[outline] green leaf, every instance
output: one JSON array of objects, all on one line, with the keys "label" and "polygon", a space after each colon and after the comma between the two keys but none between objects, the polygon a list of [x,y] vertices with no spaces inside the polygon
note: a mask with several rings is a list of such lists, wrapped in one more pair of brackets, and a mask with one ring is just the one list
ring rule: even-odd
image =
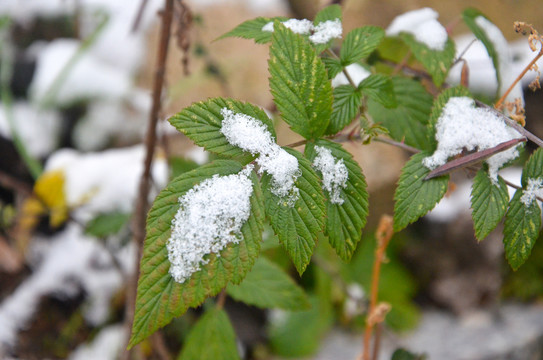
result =
[{"label": "green leaf", "polygon": [[387,108],[394,108],[398,105],[396,100],[393,83],[389,77],[385,75],[381,74],[372,74],[365,79],[360,83],[358,87],[362,94],[367,96]]},{"label": "green leaf", "polygon": [[270,344],[274,353],[280,356],[298,358],[313,355],[322,343],[322,338],[332,323],[333,320],[329,306],[325,301],[313,295],[310,299],[312,308],[306,311],[290,312],[281,314],[284,318],[271,324],[269,331]]},{"label": "green leaf", "polygon": [[430,150],[430,142],[427,135],[426,125],[431,111],[433,98],[420,83],[408,78],[395,76],[391,78],[395,98],[398,106],[394,108],[386,108],[379,102],[369,97],[367,104],[368,112],[376,123],[380,123],[387,128],[392,138],[397,141],[403,141],[407,144],[423,150]]},{"label": "green leaf", "polygon": [[470,92],[465,88],[461,86],[457,86],[455,87],[446,89],[434,100],[430,116],[429,125],[429,129],[431,136],[431,140],[432,150],[435,150],[437,146],[437,142],[435,139],[436,127],[440,116],[445,106],[451,97],[471,97]]},{"label": "green leaf", "polygon": [[272,122],[263,110],[251,104],[241,102],[236,100],[219,98],[213,98],[202,102],[195,103],[170,118],[169,121],[175,128],[187,136],[198,145],[203,147],[209,151],[230,158],[235,158],[243,163],[249,162],[253,157],[248,153],[236,146],[230,144],[225,137],[220,131],[223,119],[221,112],[222,108],[227,108],[236,113],[242,113],[261,121],[275,138],[275,130]]},{"label": "green leaf", "polygon": [[395,351],[392,356],[391,360],[422,360],[426,359],[426,356],[422,355],[415,354],[408,351],[400,348]]},{"label": "green leaf", "polygon": [[328,78],[331,80],[332,79],[336,76],[343,71],[343,67],[339,59],[328,57],[322,57],[321,59],[324,64],[328,74]]},{"label": "green leaf", "polygon": [[394,214],[394,231],[398,232],[424,215],[436,205],[446,193],[449,177],[448,175],[435,178],[428,180],[423,180],[431,171],[422,164],[422,160],[430,154],[427,153],[419,153],[412,156],[403,169],[399,180],[399,184],[394,197],[395,201]]},{"label": "green leaf", "polygon": [[533,246],[538,236],[541,225],[541,211],[537,202],[533,200],[528,207],[520,201],[524,191],[517,190],[510,203],[509,208],[506,214],[503,233],[504,233],[504,241],[506,257],[512,269],[517,270],[526,260],[530,255]]},{"label": "green leaf", "polygon": [[495,229],[504,216],[507,210],[509,200],[509,196],[507,186],[504,180],[499,175],[497,185],[492,182],[485,170],[481,169],[477,173],[474,179],[471,195],[472,216],[474,224],[476,238],[480,241],[484,239],[491,231]]},{"label": "green leaf", "polygon": [[351,123],[359,111],[361,104],[361,92],[357,89],[350,85],[341,85],[333,89],[334,100],[330,122],[326,130],[325,134],[335,134],[342,130],[346,126]]},{"label": "green leaf", "polygon": [[281,21],[288,20],[284,17],[275,17],[271,18],[259,17],[257,19],[251,20],[246,21],[239,25],[235,28],[227,33],[221,36],[216,40],[218,40],[230,37],[237,37],[247,39],[254,39],[255,43],[260,44],[267,43],[271,41],[272,33],[271,31],[263,31],[262,28],[267,24],[276,20]]},{"label": "green leaf", "polygon": [[299,190],[299,198],[292,207],[284,200],[272,193],[271,176],[264,172],[261,180],[266,212],[274,231],[300,274],[304,272],[311,258],[316,243],[317,235],[323,230],[325,210],[324,198],[318,176],[312,168],[310,162],[298,152],[288,148],[283,149],[296,157],[299,163],[301,174],[294,183]]},{"label": "green leaf", "polygon": [[340,196],[343,200],[343,204],[337,204],[327,201],[326,222],[325,232],[328,236],[331,245],[335,250],[339,257],[345,261],[349,261],[353,254],[361,237],[368,213],[368,196],[366,181],[361,169],[357,162],[352,158],[351,154],[342,148],[341,145],[327,140],[320,139],[315,143],[307,143],[305,150],[306,156],[312,161],[318,156],[314,146],[321,146],[330,150],[332,155],[338,162],[341,158],[348,171],[348,177],[345,189],[340,190]]},{"label": "green leaf", "polygon": [[218,254],[211,254],[205,258],[210,261],[183,283],[175,282],[169,272],[170,265],[166,245],[171,233],[171,223],[180,206],[178,198],[201,182],[217,174],[221,176],[238,173],[242,169],[241,164],[230,160],[218,160],[176,178],[158,195],[148,215],[147,224],[147,233],[141,262],[133,327],[129,347],[138,343],[161,327],[165,326],[175,317],[181,316],[188,308],[198,306],[208,297],[215,295],[230,282],[240,283],[251,268],[259,253],[262,234],[264,213],[261,192],[256,175],[252,172],[253,193],[250,199],[251,205],[251,214],[241,230],[244,240],[236,244],[230,243]]},{"label": "green leaf", "polygon": [[320,10],[316,15],[314,21],[314,25],[318,25],[319,23],[324,22],[330,20],[342,19],[341,5],[334,4],[326,7]]},{"label": "green leaf", "polygon": [[293,32],[276,21],[270,49],[269,69],[270,73],[270,87],[276,105],[286,123],[290,125],[293,130],[308,139],[320,137],[327,128],[332,110],[332,89],[324,65],[313,48],[305,38]]},{"label": "green leaf", "polygon": [[85,230],[85,234],[96,237],[101,238],[116,234],[127,224],[131,217],[131,213],[112,212],[110,213],[103,213],[98,215],[90,221],[86,226]]},{"label": "green leaf", "polygon": [[236,335],[227,314],[223,309],[213,308],[206,311],[191,330],[180,354],[177,360],[237,360],[241,359],[237,350]]},{"label": "green leaf", "polygon": [[522,177],[521,181],[524,188],[528,185],[528,178],[535,179],[543,177],[543,148],[538,148],[529,158],[525,165],[522,173]]},{"label": "green leaf", "polygon": [[432,77],[434,84],[438,87],[442,85],[447,76],[449,70],[454,62],[455,52],[455,46],[453,41],[448,37],[444,50],[440,51],[431,49],[427,45],[417,41],[412,34],[405,33],[401,33],[400,38],[408,45],[416,59],[420,62]]},{"label": "green leaf", "polygon": [[170,156],[169,162],[171,170],[171,178],[174,178],[184,173],[194,169],[198,167],[199,166],[195,161],[184,159],[186,158],[172,156],[171,158]]},{"label": "green leaf", "polygon": [[487,35],[486,31],[481,28],[476,22],[475,19],[480,16],[490,21],[485,15],[478,10],[473,8],[468,8],[463,11],[462,16],[463,20],[476,37],[478,39],[482,42],[485,47],[488,54],[492,60],[496,73],[498,84],[497,91],[500,91],[502,84],[502,75],[500,72],[500,63],[499,56],[497,50],[494,45],[493,41]]},{"label": "green leaf", "polygon": [[353,30],[347,34],[341,48],[340,53],[341,65],[346,66],[355,63],[369,56],[379,45],[383,39],[385,34],[382,28],[374,26],[365,26]]},{"label": "green leaf", "polygon": [[263,308],[279,308],[287,310],[301,310],[308,309],[310,306],[307,296],[304,292],[281,268],[271,261],[263,257],[257,259],[253,268],[239,285],[228,285],[227,292],[234,299],[248,304]]}]

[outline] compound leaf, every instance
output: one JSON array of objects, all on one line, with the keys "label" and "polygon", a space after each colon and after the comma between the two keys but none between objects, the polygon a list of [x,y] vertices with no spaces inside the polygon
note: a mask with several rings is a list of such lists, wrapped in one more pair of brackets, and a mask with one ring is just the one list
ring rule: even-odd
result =
[{"label": "compound leaf", "polygon": [[261,257],[257,259],[253,268],[239,285],[228,285],[227,292],[234,299],[248,304],[263,308],[279,308],[293,311],[306,309],[310,306],[308,298],[303,289],[296,284],[279,266],[264,257]]},{"label": "compound leaf", "polygon": [[340,50],[340,58],[342,66],[347,66],[353,63],[355,63],[367,57],[377,48],[384,37],[385,34],[382,28],[374,26],[364,26],[366,27],[356,28],[347,34]]},{"label": "compound leaf", "polygon": [[251,268],[259,253],[262,236],[264,212],[261,192],[255,173],[250,173],[253,184],[253,193],[250,198],[251,208],[250,216],[241,229],[243,240],[236,244],[232,243],[228,245],[218,254],[209,254],[204,258],[208,262],[183,283],[177,283],[169,273],[170,264],[166,245],[171,235],[171,223],[180,206],[178,198],[198,184],[216,174],[222,176],[238,173],[242,168],[240,163],[230,160],[218,160],[173,179],[167,187],[161,191],[154,202],[147,219],[147,231],[140,268],[140,275],[138,283],[136,305],[133,327],[129,347],[138,343],[161,327],[165,326],[175,317],[182,315],[188,308],[200,305],[207,297],[214,296],[230,282],[240,283]]},{"label": "compound leaf", "polygon": [[237,350],[236,335],[227,314],[224,310],[215,307],[207,310],[201,317],[192,329],[188,335],[182,351],[178,359],[181,360],[237,360],[241,359]]},{"label": "compound leaf", "polygon": [[350,85],[341,85],[334,88],[333,92],[334,100],[330,122],[326,130],[326,134],[335,134],[342,130],[346,126],[352,122],[359,110],[361,103],[361,92],[357,89]]},{"label": "compound leaf", "polygon": [[314,21],[314,25],[318,25],[319,23],[331,20],[342,19],[341,6],[336,4],[325,7],[316,14]]},{"label": "compound leaf", "polygon": [[423,180],[431,171],[422,164],[422,160],[430,154],[424,152],[413,155],[403,168],[395,194],[394,221],[394,229],[396,232],[401,230],[411,223],[423,216],[437,204],[445,194],[447,190],[449,175],[434,178],[429,180]]},{"label": "compound leaf", "polygon": [[529,206],[520,201],[523,194],[523,190],[517,190],[510,203],[505,217],[504,228],[503,232],[504,236],[505,255],[512,269],[517,270],[526,260],[529,256],[538,236],[541,225],[541,210],[536,200],[532,201]]},{"label": "compound leaf", "polygon": [[348,171],[348,177],[345,188],[340,190],[340,197],[343,201],[343,204],[333,203],[327,200],[326,223],[325,232],[328,236],[331,245],[335,250],[339,257],[345,261],[349,261],[353,254],[361,237],[368,213],[368,196],[366,181],[361,169],[357,162],[353,159],[350,153],[343,149],[341,145],[327,140],[320,139],[315,143],[310,143],[306,145],[305,152],[307,157],[312,161],[317,155],[315,146],[321,146],[330,150],[332,155],[337,161],[342,160]]},{"label": "compound leaf", "polygon": [[274,22],[275,20],[284,21],[288,19],[284,17],[275,17],[271,18],[259,17],[252,20],[245,21],[230,31],[223,35],[216,40],[232,37],[237,37],[247,39],[254,39],[255,43],[260,44],[267,43],[271,41],[272,33],[271,31],[265,31],[261,29],[270,22]]},{"label": "compound leaf", "polygon": [[275,30],[272,37],[272,44],[270,48],[270,58],[268,63],[270,74],[270,86],[274,101],[281,114],[282,118],[288,123],[293,130],[308,139],[320,137],[327,128],[332,110],[332,88],[324,65],[316,54],[315,50],[303,36],[294,33],[276,21],[274,26]]},{"label": "compound leaf", "polygon": [[330,57],[322,57],[321,59],[324,64],[328,74],[328,79],[332,79],[337,75],[343,71],[343,67],[339,59],[334,58]]},{"label": "compound leaf", "polygon": [[236,113],[242,113],[250,116],[262,122],[275,138],[275,130],[272,122],[263,110],[251,104],[231,99],[215,98],[204,101],[195,103],[170,118],[169,121],[175,128],[187,136],[198,145],[213,153],[230,158],[235,158],[243,163],[250,161],[252,156],[238,147],[230,144],[225,137],[220,131],[224,117],[221,113],[222,108],[226,108]]},{"label": "compound leaf", "polygon": [[471,195],[472,219],[473,219],[476,238],[480,241],[484,239],[491,231],[495,229],[504,216],[507,210],[509,200],[509,196],[507,186],[504,180],[498,176],[498,184],[494,184],[485,170],[481,169],[477,173],[474,179]]},{"label": "compound leaf", "polygon": [[391,137],[397,141],[403,141],[407,144],[423,150],[430,150],[430,142],[428,138],[426,126],[432,107],[433,98],[420,83],[408,78],[395,76],[391,78],[394,95],[397,105],[395,108],[385,108],[379,101],[369,98],[367,104],[369,113],[376,123],[380,123],[387,128]]},{"label": "compound leaf", "polygon": [[275,233],[300,274],[304,272],[310,260],[315,246],[318,233],[323,230],[325,210],[324,198],[318,176],[312,168],[310,162],[298,152],[288,148],[283,149],[296,157],[298,161],[301,174],[294,183],[299,190],[299,196],[294,205],[290,206],[286,200],[272,193],[272,177],[265,172],[261,180],[266,212]]},{"label": "compound leaf", "polygon": [[131,213],[115,212],[111,212],[109,213],[102,213],[98,215],[88,222],[85,228],[85,234],[96,237],[101,238],[116,234],[127,224],[131,217]]}]

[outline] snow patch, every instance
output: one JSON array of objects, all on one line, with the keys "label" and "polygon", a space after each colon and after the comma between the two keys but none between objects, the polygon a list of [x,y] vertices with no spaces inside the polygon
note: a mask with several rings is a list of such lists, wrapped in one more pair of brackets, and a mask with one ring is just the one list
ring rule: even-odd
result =
[{"label": "snow patch", "polygon": [[[71,214],[80,221],[87,221],[99,213],[118,211],[127,213],[132,211],[137,192],[140,177],[143,170],[143,162],[145,151],[142,145],[132,147],[109,150],[103,152],[82,154],[74,150],[64,149],[55,152],[48,160],[45,167],[45,171],[62,170],[65,177],[64,191],[68,205],[76,210]],[[152,172],[153,182],[158,188],[162,188],[167,183],[168,165],[164,158],[157,157],[153,163]],[[151,192],[150,199],[154,197],[157,193]]]},{"label": "snow patch", "polygon": [[276,144],[271,134],[262,122],[252,117],[245,114],[235,113],[227,108],[223,108],[220,113],[224,118],[222,122],[221,132],[225,135],[229,143],[251,153],[253,155],[260,154],[256,161],[259,166],[259,173],[266,172],[272,176],[272,186],[271,191],[279,197],[287,200],[287,205],[292,207],[298,198],[299,194],[299,190],[295,185],[295,181],[301,174],[296,157],[290,154]]},{"label": "snow patch", "polygon": [[103,360],[113,360],[117,359],[119,355],[126,336],[126,332],[122,325],[118,324],[119,325],[113,325],[103,328],[90,343],[79,345],[73,353],[69,356],[68,360],[94,360],[98,359]]},{"label": "snow patch", "polygon": [[[372,74],[359,64],[353,63],[344,68],[344,69],[349,75],[355,84],[357,86],[366,78]],[[342,71],[332,79],[332,86],[337,87],[341,85],[348,85],[350,84],[346,76]]]},{"label": "snow patch", "polygon": [[444,50],[448,37],[447,31],[437,20],[439,14],[434,10],[430,8],[422,8],[424,9],[413,10],[398,16],[394,19],[386,31],[387,36],[396,36],[403,32],[408,33],[413,35],[417,41],[426,45],[431,49],[440,51]]},{"label": "snow patch", "polygon": [[[498,58],[499,68],[498,70],[501,78],[501,82],[499,91],[500,95],[503,95],[514,81],[518,75],[513,71],[512,58],[507,41],[498,27],[483,16],[478,16],[475,20],[476,24],[484,31],[488,38],[492,43],[496,51]],[[506,101],[513,102],[517,97],[524,101],[521,82],[518,82],[508,96],[507,95]]]},{"label": "snow patch", "polygon": [[523,191],[523,195],[521,196],[520,200],[526,207],[530,207],[534,200],[536,200],[536,197],[543,197],[543,178],[529,178],[526,190]]},{"label": "snow patch", "polygon": [[[32,275],[23,282],[15,291],[0,304],[0,355],[4,348],[10,347],[15,344],[17,332],[29,323],[38,307],[41,297],[51,294],[70,297],[78,293],[78,285],[86,292],[89,303],[84,314],[87,321],[96,327],[107,320],[111,298],[123,284],[122,275],[111,263],[111,254],[94,239],[84,236],[80,226],[70,222],[64,231],[44,241],[44,247],[40,253],[41,260]],[[135,253],[133,250],[128,258],[118,258],[125,272],[133,271],[132,266]]]},{"label": "snow patch", "polygon": [[[61,124],[62,120],[60,114],[56,111],[41,109],[26,102],[17,101],[12,107],[13,125],[31,155],[35,157],[44,157],[50,153],[56,148],[61,128]],[[12,131],[7,116],[5,107],[0,105],[0,135],[12,140]]]},{"label": "snow patch", "polygon": [[[340,18],[333,19],[322,22],[315,26],[310,20],[304,19],[300,20],[296,19],[290,19],[281,23],[284,25],[295,33],[305,35],[312,34],[308,37],[310,41],[315,44],[325,44],[335,38],[341,38],[342,34],[342,24]],[[274,26],[273,22],[269,22],[262,27],[262,31],[273,32],[274,30]]]},{"label": "snow patch", "polygon": [[323,179],[323,187],[328,193],[330,197],[329,200],[332,204],[336,204],[340,205],[343,204],[344,200],[341,196],[341,190],[346,188],[346,183],[348,179],[348,171],[344,163],[343,159],[336,160],[336,158],[332,155],[331,150],[320,146],[315,146],[315,148],[317,155],[313,161],[313,166],[322,173]]},{"label": "snow patch", "polygon": [[203,257],[211,253],[217,254],[230,243],[237,243],[243,240],[242,227],[249,217],[251,208],[250,197],[253,192],[253,184],[249,176],[253,166],[248,166],[238,174],[223,176],[214,175],[211,179],[205,180],[191,189],[179,199],[180,208],[172,221],[172,229],[171,236],[167,243],[168,257],[171,264],[169,271],[176,282],[182,283],[209,261]]},{"label": "snow patch", "polygon": [[[71,68],[54,97],[50,99],[57,105],[68,105],[78,100],[99,98],[104,99],[119,99],[128,94],[131,86],[131,81],[128,73],[120,71],[115,67],[100,61],[88,53],[77,60]],[[35,74],[29,89],[32,98],[39,103],[51,95],[51,88],[77,51],[80,46],[80,41],[71,39],[59,39],[53,41],[45,46],[37,60]]]},{"label": "snow patch", "polygon": [[[465,149],[469,151],[488,149],[506,141],[522,137],[515,130],[505,124],[503,120],[487,109],[476,108],[474,100],[467,97],[451,97],[444,107],[437,123],[436,130],[437,149],[433,155],[424,159],[423,163],[428,169],[433,169],[446,163],[449,157],[459,154]],[[518,154],[516,146],[490,157],[486,161],[489,166],[489,177],[497,184],[498,169],[506,163],[516,158]]]}]

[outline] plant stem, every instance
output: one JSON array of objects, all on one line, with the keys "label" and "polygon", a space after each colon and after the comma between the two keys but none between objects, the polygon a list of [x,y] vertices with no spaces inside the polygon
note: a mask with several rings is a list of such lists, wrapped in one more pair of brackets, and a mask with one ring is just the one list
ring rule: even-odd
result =
[{"label": "plant stem", "polygon": [[219,309],[223,309],[226,299],[227,294],[225,289],[223,289],[219,294],[217,297],[216,303],[216,307]]},{"label": "plant stem", "polygon": [[[161,13],[162,21],[159,46],[157,57],[157,62],[153,84],[153,93],[152,107],[149,115],[148,124],[145,137],[145,146],[146,152],[143,166],[144,170],[140,180],[137,199],[132,226],[133,228],[133,240],[137,249],[135,260],[135,270],[132,278],[128,281],[125,311],[125,325],[127,334],[130,334],[134,316],[137,287],[137,282],[139,275],[139,264],[141,259],[145,234],[145,223],[148,206],[148,195],[150,187],[151,169],[155,149],[157,124],[159,119],[159,114],[161,107],[161,96],[163,87],[171,28],[173,13],[173,0],[165,0],[164,10]],[[128,350],[123,353],[122,359],[131,359],[131,352]]]},{"label": "plant stem", "polygon": [[542,46],[539,52],[517,77],[513,83],[511,84],[507,90],[496,103],[494,107],[497,109],[501,108],[502,104],[513,89],[515,86],[541,57],[543,56],[543,40],[542,42]]},{"label": "plant stem", "polygon": [[370,360],[370,344],[373,327],[380,321],[374,319],[377,306],[379,282],[381,267],[388,244],[393,234],[393,220],[391,216],[387,215],[382,215],[376,233],[376,237],[377,243],[375,251],[375,257],[372,272],[371,292],[370,297],[370,303],[366,319],[366,326],[363,341],[363,352],[359,358],[361,360]]},{"label": "plant stem", "polygon": [[[347,68],[342,66],[342,71],[343,73],[346,77],[348,81],[355,89],[358,87],[355,83],[346,69]],[[325,50],[326,52],[336,59],[340,59],[338,55],[332,50],[328,48],[328,49]]]},{"label": "plant stem", "polygon": [[515,121],[512,119],[506,116],[502,113],[496,109],[497,105],[494,108],[483,103],[475,99],[476,104],[481,107],[485,108],[491,111],[495,114],[503,119],[507,124],[513,128],[518,132],[536,144],[540,147],[543,147],[543,140],[527,130]]}]

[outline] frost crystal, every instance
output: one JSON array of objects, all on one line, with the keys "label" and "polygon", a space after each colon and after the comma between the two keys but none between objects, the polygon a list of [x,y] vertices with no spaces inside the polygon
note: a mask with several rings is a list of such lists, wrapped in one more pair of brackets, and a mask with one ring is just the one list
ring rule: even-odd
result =
[{"label": "frost crystal", "polygon": [[299,168],[297,159],[276,144],[270,133],[262,122],[252,117],[245,114],[235,113],[227,108],[223,108],[220,113],[224,118],[220,132],[223,133],[230,144],[237,146],[253,155],[259,155],[256,161],[259,166],[259,173],[266,172],[272,176],[272,186],[271,191],[279,197],[287,200],[287,205],[292,207],[298,198],[299,190],[295,185],[295,181],[301,174]]},{"label": "frost crystal", "polygon": [[[436,125],[436,139],[438,143],[437,149],[433,155],[424,159],[423,163],[428,169],[433,169],[446,163],[449,157],[459,154],[465,149],[469,151],[488,149],[506,141],[522,137],[515,130],[505,124],[503,120],[488,110],[475,107],[475,103],[470,97],[451,97],[444,107]],[[489,167],[489,176],[493,182],[497,183],[498,169],[518,156],[518,151],[514,147],[490,157],[486,161]]]},{"label": "frost crystal", "polygon": [[314,146],[317,153],[312,165],[323,174],[323,188],[330,194],[330,203],[341,205],[345,201],[341,197],[341,189],[345,189],[348,176],[348,171],[342,159],[336,160],[329,149],[319,146]]},{"label": "frost crystal", "polygon": [[[341,38],[342,34],[342,24],[340,19],[336,18],[335,20],[329,20],[322,22],[315,26],[309,20],[305,19],[300,20],[296,19],[290,19],[281,23],[290,29],[295,33],[306,35],[312,33],[309,38],[310,41],[315,44],[324,44],[334,38]],[[269,22],[262,27],[262,31],[273,32],[274,30],[273,22]]]},{"label": "frost crystal", "polygon": [[530,207],[532,203],[536,198],[538,196],[543,196],[543,178],[529,178],[526,190],[523,191],[523,195],[521,196],[520,200],[526,207]]},{"label": "frost crystal", "polygon": [[[484,31],[488,39],[492,42],[498,58],[498,70],[500,78],[500,85],[499,92],[502,96],[505,92],[514,81],[517,75],[514,71],[514,67],[512,63],[512,58],[507,40],[505,38],[499,28],[483,16],[478,16],[475,20],[476,24]],[[524,101],[521,82],[518,82],[511,92],[505,100],[513,102],[517,97]]]},{"label": "frost crystal", "polygon": [[409,33],[413,35],[417,41],[423,43],[432,49],[441,51],[444,50],[448,37],[446,29],[437,21],[439,14],[431,8],[424,8],[417,10],[411,11],[398,16],[394,19],[386,31],[387,35],[392,36],[397,35],[403,32]]},{"label": "frost crystal", "polygon": [[208,254],[213,253],[217,254],[230,243],[238,243],[244,239],[240,229],[250,216],[250,197],[253,192],[253,185],[248,176],[252,170],[252,166],[248,166],[238,174],[223,176],[214,175],[211,179],[205,180],[191,189],[179,199],[180,208],[172,221],[172,232],[167,244],[168,256],[171,266],[169,271],[176,282],[182,283],[195,273],[200,270],[200,266],[209,263],[203,258]]}]

